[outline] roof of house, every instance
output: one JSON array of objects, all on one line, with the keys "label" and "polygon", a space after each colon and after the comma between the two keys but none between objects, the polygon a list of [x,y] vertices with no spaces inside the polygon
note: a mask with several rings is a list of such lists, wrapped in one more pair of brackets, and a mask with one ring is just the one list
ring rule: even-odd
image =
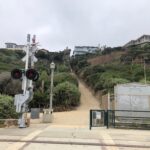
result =
[{"label": "roof of house", "polygon": [[11,44],[18,45],[16,43],[8,42],[4,43],[7,44]]}]

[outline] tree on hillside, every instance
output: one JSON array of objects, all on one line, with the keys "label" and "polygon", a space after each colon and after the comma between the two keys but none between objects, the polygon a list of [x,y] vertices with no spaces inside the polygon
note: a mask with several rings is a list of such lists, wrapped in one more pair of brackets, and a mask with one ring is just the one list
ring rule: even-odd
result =
[{"label": "tree on hillside", "polygon": [[42,71],[41,75],[40,76],[39,80],[41,83],[41,92],[44,93],[45,86],[45,82],[47,82],[48,84],[49,80],[49,76],[48,76],[46,71]]}]

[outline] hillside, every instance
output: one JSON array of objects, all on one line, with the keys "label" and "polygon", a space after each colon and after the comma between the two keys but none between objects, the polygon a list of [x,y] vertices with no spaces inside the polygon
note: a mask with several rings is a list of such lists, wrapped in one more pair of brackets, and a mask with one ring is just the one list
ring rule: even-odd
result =
[{"label": "hillside", "polygon": [[4,49],[0,49],[0,73],[5,71],[10,72],[10,70],[17,67],[20,68],[18,67],[23,67],[24,65],[22,61],[21,62],[21,58],[26,54],[21,51],[15,51]]},{"label": "hillside", "polygon": [[[21,59],[25,56],[25,52],[24,52],[20,50],[15,50],[4,49],[0,49],[0,72],[5,72],[5,71],[9,72],[14,68],[24,68],[24,63]],[[39,69],[40,70],[44,69],[48,70],[49,68],[49,64],[53,61],[57,64],[65,64],[68,60],[70,56],[70,49],[58,52],[44,52],[41,50],[40,50],[34,55],[37,57],[38,61],[39,62],[35,63],[35,68]]]},{"label": "hillside", "polygon": [[119,58],[120,60],[120,58],[122,55],[128,53],[126,51],[122,51],[116,52],[117,51],[113,52],[112,52],[109,54],[99,56],[92,58],[90,58],[86,61],[92,65],[96,65],[101,64],[110,63],[114,61],[117,61]]},{"label": "hillside", "polygon": [[112,63],[127,63],[138,64],[142,64],[144,60],[147,63],[145,64],[149,64],[150,58],[150,44],[147,44],[143,46],[134,46],[127,48],[109,48],[105,50],[99,55],[91,58],[87,58],[87,62],[91,64],[92,65],[96,65]]},{"label": "hillside", "polygon": [[71,63],[71,65],[73,69],[78,76],[80,78],[90,87],[96,92],[100,91],[100,92],[104,94],[108,92],[108,91],[113,93],[114,86],[117,84],[120,84],[132,82],[150,83],[150,66],[149,68],[150,60],[150,44],[147,44],[143,46],[138,46],[130,47],[125,49],[123,48],[108,48],[97,55],[89,56],[82,56],[74,58],[72,58]]},{"label": "hillside", "polygon": [[[78,82],[76,78],[71,74],[70,69],[70,65],[69,61],[70,57],[70,50],[66,50],[58,52],[47,52],[40,50],[35,54],[38,60],[35,64],[35,68],[38,72],[39,73],[39,77],[38,81],[34,82],[34,95],[33,99],[30,103],[30,107],[48,108],[49,107],[50,75],[50,64],[52,61],[55,63],[54,80],[54,88],[53,107],[54,105],[56,111],[58,111],[70,109],[74,109],[74,107],[78,106],[80,102],[80,93],[78,89]],[[0,49],[0,94],[13,96],[16,94],[21,93],[21,80],[23,79],[16,80],[12,79],[10,75],[11,70],[15,68],[21,69],[25,69],[24,68],[25,63],[20,60],[26,55],[23,51],[14,51],[6,49]]]}]

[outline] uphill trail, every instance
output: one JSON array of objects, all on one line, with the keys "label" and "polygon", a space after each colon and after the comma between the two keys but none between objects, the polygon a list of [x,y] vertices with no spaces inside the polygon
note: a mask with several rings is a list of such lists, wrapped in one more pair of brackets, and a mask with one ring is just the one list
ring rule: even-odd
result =
[{"label": "uphill trail", "polygon": [[98,101],[92,94],[92,93],[86,86],[83,82],[79,80],[79,90],[81,93],[80,103],[81,103],[79,107],[76,108],[76,110],[63,112],[55,112],[54,115],[54,120],[53,124],[60,125],[69,125],[84,126],[88,126],[89,124],[89,110],[92,109],[97,109],[101,108],[98,106],[100,105]]}]

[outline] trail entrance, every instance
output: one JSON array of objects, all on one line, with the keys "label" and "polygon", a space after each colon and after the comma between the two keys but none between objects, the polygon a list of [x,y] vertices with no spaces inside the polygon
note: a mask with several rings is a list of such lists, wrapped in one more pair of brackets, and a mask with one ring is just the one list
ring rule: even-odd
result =
[{"label": "trail entrance", "polygon": [[89,89],[85,86],[83,82],[79,81],[79,89],[81,93],[81,103],[79,107],[77,107],[77,109],[72,111],[62,112],[58,112],[54,113],[54,120],[53,124],[60,125],[71,125],[84,126],[88,126],[89,124],[89,110],[92,109],[100,109],[98,100],[94,97]]}]

